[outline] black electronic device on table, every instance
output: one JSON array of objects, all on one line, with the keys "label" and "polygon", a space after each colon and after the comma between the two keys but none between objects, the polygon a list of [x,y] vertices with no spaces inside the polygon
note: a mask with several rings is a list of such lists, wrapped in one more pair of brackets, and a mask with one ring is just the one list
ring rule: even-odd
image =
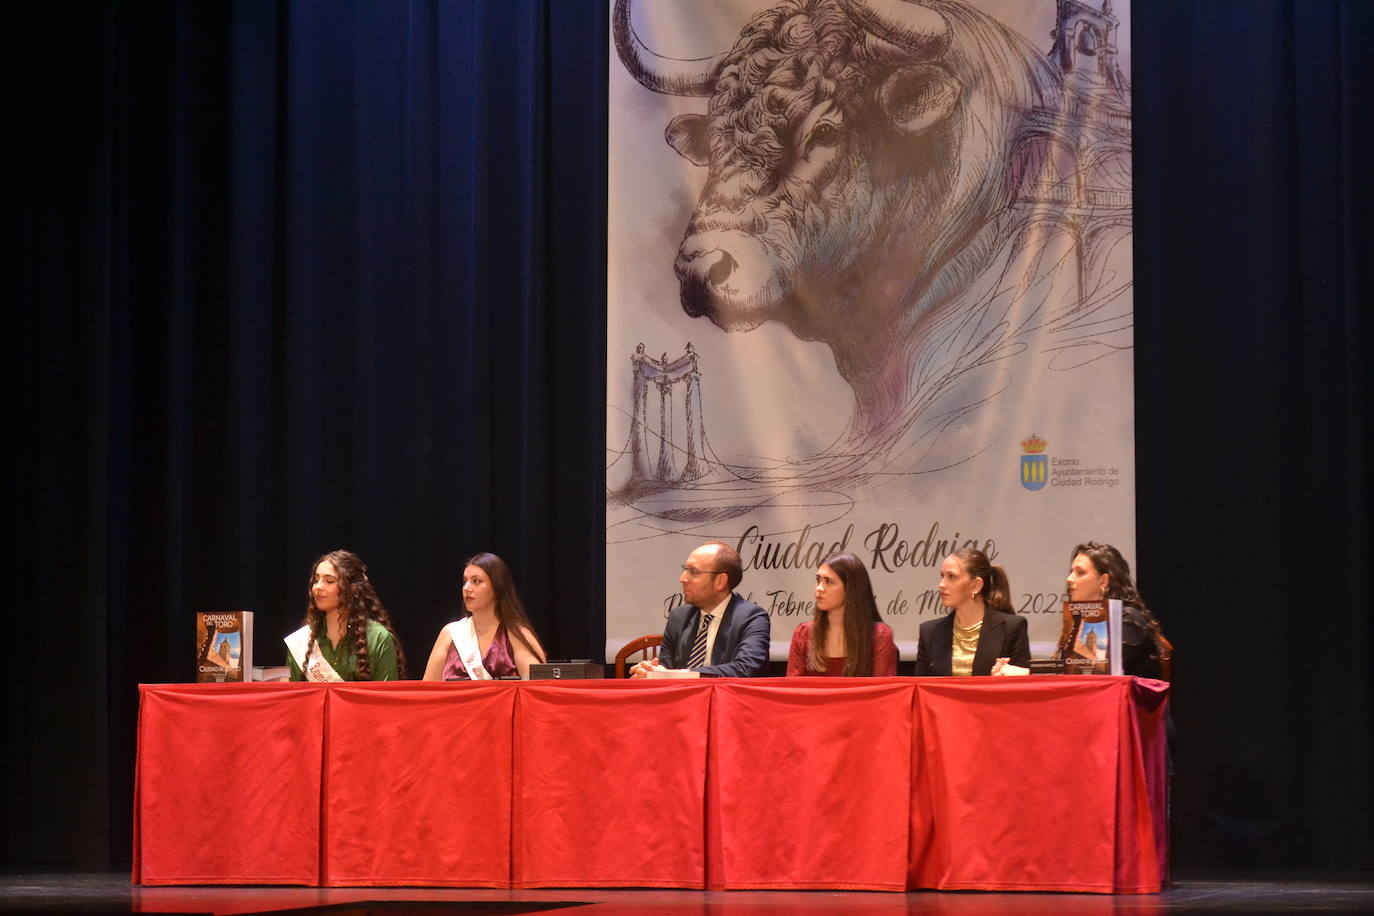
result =
[{"label": "black electronic device on table", "polygon": [[529,671],[529,680],[557,679],[580,680],[605,678],[605,666],[587,659],[572,659],[570,660],[551,660],[545,663],[531,664]]}]

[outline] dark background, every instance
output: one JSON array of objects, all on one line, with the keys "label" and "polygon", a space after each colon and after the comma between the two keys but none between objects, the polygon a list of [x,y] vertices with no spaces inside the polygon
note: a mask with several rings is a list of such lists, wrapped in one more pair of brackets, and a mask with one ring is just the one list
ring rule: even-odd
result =
[{"label": "dark background", "polygon": [[[604,640],[603,511],[607,4],[548,0],[23,4],[8,11],[9,281],[4,357],[7,633],[2,857],[5,866],[117,867],[129,862],[137,683],[191,680],[192,609],[255,608],[263,663],[281,663],[270,647],[302,617],[310,560],[340,545],[366,558],[418,675],[438,627],[456,614],[461,558],[483,548],[506,556],[552,656],[597,655]],[[1175,863],[1371,867],[1370,384],[1371,129],[1374,4],[1353,0],[1136,1],[1133,11],[1136,217],[1136,422],[1139,584],[1176,645]]]}]

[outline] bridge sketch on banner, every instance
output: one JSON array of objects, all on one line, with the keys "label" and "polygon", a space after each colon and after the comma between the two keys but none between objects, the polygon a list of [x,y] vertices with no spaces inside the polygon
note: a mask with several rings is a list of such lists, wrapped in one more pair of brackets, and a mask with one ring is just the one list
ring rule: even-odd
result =
[{"label": "bridge sketch on banner", "polygon": [[[612,17],[608,288],[607,523],[608,621],[639,615],[663,602],[638,597],[637,575],[674,568],[692,544],[710,536],[740,546],[747,579],[770,593],[807,593],[807,572],[765,564],[773,543],[815,536],[859,554],[884,593],[923,596],[918,615],[931,613],[932,563],[895,562],[887,547],[894,531],[931,532],[930,543],[989,545],[1025,589],[1026,607],[1045,606],[1064,551],[1088,535],[1134,549],[1132,192],[1128,4],[1109,0],[727,0],[736,23],[684,0],[610,0]],[[675,359],[645,354],[690,338],[696,343]],[[1042,441],[1039,453],[1021,455],[1022,441]]]},{"label": "bridge sketch on banner", "polygon": [[[658,360],[646,355],[644,345],[640,344],[632,357],[634,417],[631,428],[629,449],[631,472],[627,487],[632,493],[684,484],[699,480],[707,474],[707,465],[699,452],[705,448],[705,426],[700,393],[700,374],[694,349],[689,341],[682,356],[670,362],[666,353]],[[651,451],[648,406],[651,385],[657,392],[657,459],[651,468],[648,457]],[[685,442],[680,445],[674,441],[672,389],[681,385]],[[676,456],[681,451],[684,465],[678,467]]]}]

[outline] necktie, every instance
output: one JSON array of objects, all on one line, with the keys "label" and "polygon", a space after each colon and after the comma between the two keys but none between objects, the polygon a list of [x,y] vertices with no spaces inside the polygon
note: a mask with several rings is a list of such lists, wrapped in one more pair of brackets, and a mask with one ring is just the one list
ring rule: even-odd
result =
[{"label": "necktie", "polygon": [[713,618],[712,614],[703,614],[692,651],[688,661],[687,668],[696,668],[705,665],[707,650],[707,636]]}]

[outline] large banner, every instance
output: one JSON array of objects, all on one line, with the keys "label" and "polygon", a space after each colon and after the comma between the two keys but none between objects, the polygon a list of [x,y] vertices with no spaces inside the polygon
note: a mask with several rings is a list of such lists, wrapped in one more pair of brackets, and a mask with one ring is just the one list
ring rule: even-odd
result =
[{"label": "large banner", "polygon": [[977,545],[1008,571],[1018,610],[1028,615],[1033,653],[1048,656],[1058,634],[1060,601],[1073,545],[1091,539],[1111,542],[1134,559],[1130,79],[1128,2],[1038,0],[614,0],[610,59],[607,422],[607,659],[632,638],[661,631],[667,610],[679,603],[678,569],[692,548],[710,539],[737,545],[746,567],[740,590],[772,614],[773,658],[784,658],[793,629],[812,614],[815,569],[828,552],[844,548],[864,560],[904,659],[914,658],[918,624],[942,611],[936,591],[941,560],[960,545]]}]

